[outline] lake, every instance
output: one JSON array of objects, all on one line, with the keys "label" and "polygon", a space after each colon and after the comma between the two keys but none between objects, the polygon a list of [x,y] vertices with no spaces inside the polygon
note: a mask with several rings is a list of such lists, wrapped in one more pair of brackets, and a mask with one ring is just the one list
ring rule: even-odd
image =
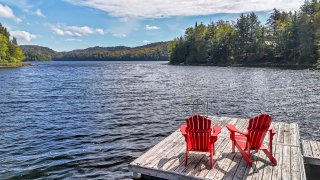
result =
[{"label": "lake", "polygon": [[265,68],[183,66],[170,66],[163,62],[41,62],[34,66],[0,70],[0,179],[35,178],[89,178],[122,179],[130,178],[131,173],[127,171],[127,165],[141,154],[177,129],[184,121],[185,116],[192,115],[192,100],[199,97],[209,101],[209,114],[234,117],[251,117],[264,112],[273,116],[274,121],[297,122],[300,128],[300,134],[303,139],[320,140],[320,73],[307,70],[289,70]]}]

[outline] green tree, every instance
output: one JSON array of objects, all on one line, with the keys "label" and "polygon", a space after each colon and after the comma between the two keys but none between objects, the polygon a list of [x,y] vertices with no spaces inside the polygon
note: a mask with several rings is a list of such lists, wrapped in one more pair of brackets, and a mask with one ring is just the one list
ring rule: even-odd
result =
[{"label": "green tree", "polygon": [[14,38],[10,41],[10,34],[4,26],[0,23],[0,62],[5,63],[17,63],[25,59],[25,56],[23,52],[18,45],[16,38],[12,37]]},{"label": "green tree", "polygon": [[262,25],[255,13],[241,14],[235,23],[231,23],[221,20],[215,23],[213,22],[206,26],[201,23],[196,23],[194,27],[187,28],[183,38],[177,39],[173,42],[170,54],[172,62],[191,64],[237,64],[248,65],[259,64],[288,65],[313,65],[320,62],[320,4],[318,0],[312,0],[311,2],[307,1],[297,12],[284,12],[274,9],[265,25]]},{"label": "green tree", "polygon": [[0,35],[0,62],[7,62],[7,58],[9,54],[8,39],[5,35],[1,34]]}]

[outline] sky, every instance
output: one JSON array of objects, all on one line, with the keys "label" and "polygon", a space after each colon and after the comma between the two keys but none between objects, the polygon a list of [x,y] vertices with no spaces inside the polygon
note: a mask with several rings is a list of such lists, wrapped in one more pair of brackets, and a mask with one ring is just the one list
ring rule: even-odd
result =
[{"label": "sky", "polygon": [[260,18],[261,23],[265,23],[273,8],[285,11],[296,10],[303,4],[304,0],[0,0],[0,23],[7,27],[11,35],[17,38],[19,44],[39,45],[51,48],[57,51],[67,51],[77,49],[81,49],[96,46],[108,47],[122,45],[131,47],[144,45],[155,42],[172,40],[174,38],[183,35],[186,28],[194,25],[195,22],[207,24],[211,21],[216,21],[220,19],[234,21],[238,18],[241,13],[256,12]]}]

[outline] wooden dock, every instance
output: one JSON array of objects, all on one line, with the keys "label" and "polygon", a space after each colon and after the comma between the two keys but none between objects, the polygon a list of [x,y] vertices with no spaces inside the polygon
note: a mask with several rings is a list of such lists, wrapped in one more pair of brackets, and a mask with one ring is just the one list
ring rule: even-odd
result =
[{"label": "wooden dock", "polygon": [[312,141],[302,140],[301,144],[302,144],[303,155],[304,157],[305,164],[315,165],[320,166],[320,142],[316,141]]},{"label": "wooden dock", "polygon": [[[277,133],[274,138],[274,142],[273,151],[274,155],[278,161],[278,165],[273,166],[269,160],[262,151],[252,152],[254,163],[253,167],[249,167],[243,159],[239,152],[231,153],[231,141],[229,138],[229,131],[225,128],[228,123],[233,124],[241,130],[246,130],[248,120],[244,119],[224,117],[211,117],[213,125],[219,125],[223,128],[219,136],[218,140],[215,144],[214,166],[212,170],[209,167],[209,153],[191,152],[189,155],[188,165],[186,168],[184,165],[185,141],[179,130],[177,130],[138,158],[129,164],[129,169],[134,175],[141,174],[157,178],[172,179],[271,179],[306,179],[303,156],[301,150],[300,145],[298,125],[294,123],[273,122],[272,126]],[[264,142],[268,145],[268,135]]]}]

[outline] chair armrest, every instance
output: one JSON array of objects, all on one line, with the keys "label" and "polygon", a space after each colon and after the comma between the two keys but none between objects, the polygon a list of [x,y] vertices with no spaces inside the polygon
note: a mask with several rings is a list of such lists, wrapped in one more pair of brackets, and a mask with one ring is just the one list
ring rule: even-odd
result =
[{"label": "chair armrest", "polygon": [[270,134],[270,140],[272,140],[273,136],[277,133],[271,128],[268,129],[268,130]]},{"label": "chair armrest", "polygon": [[221,127],[219,126],[214,126],[213,129],[213,134],[210,136],[216,136],[221,133]]},{"label": "chair armrest", "polygon": [[276,133],[271,127],[267,130],[270,132],[270,136],[272,136],[273,137]]},{"label": "chair armrest", "polygon": [[243,132],[237,129],[234,125],[230,124],[229,124],[226,126],[228,130],[232,133],[238,133],[246,136],[249,135],[245,132]]},{"label": "chair armrest", "polygon": [[218,135],[221,131],[221,127],[219,126],[215,126],[211,129],[213,129],[213,134],[211,134],[211,143],[215,143],[217,141],[218,137]]},{"label": "chair armrest", "polygon": [[181,125],[180,130],[181,132],[184,136],[187,135],[186,128],[187,130],[187,126],[188,125],[185,124]]}]

